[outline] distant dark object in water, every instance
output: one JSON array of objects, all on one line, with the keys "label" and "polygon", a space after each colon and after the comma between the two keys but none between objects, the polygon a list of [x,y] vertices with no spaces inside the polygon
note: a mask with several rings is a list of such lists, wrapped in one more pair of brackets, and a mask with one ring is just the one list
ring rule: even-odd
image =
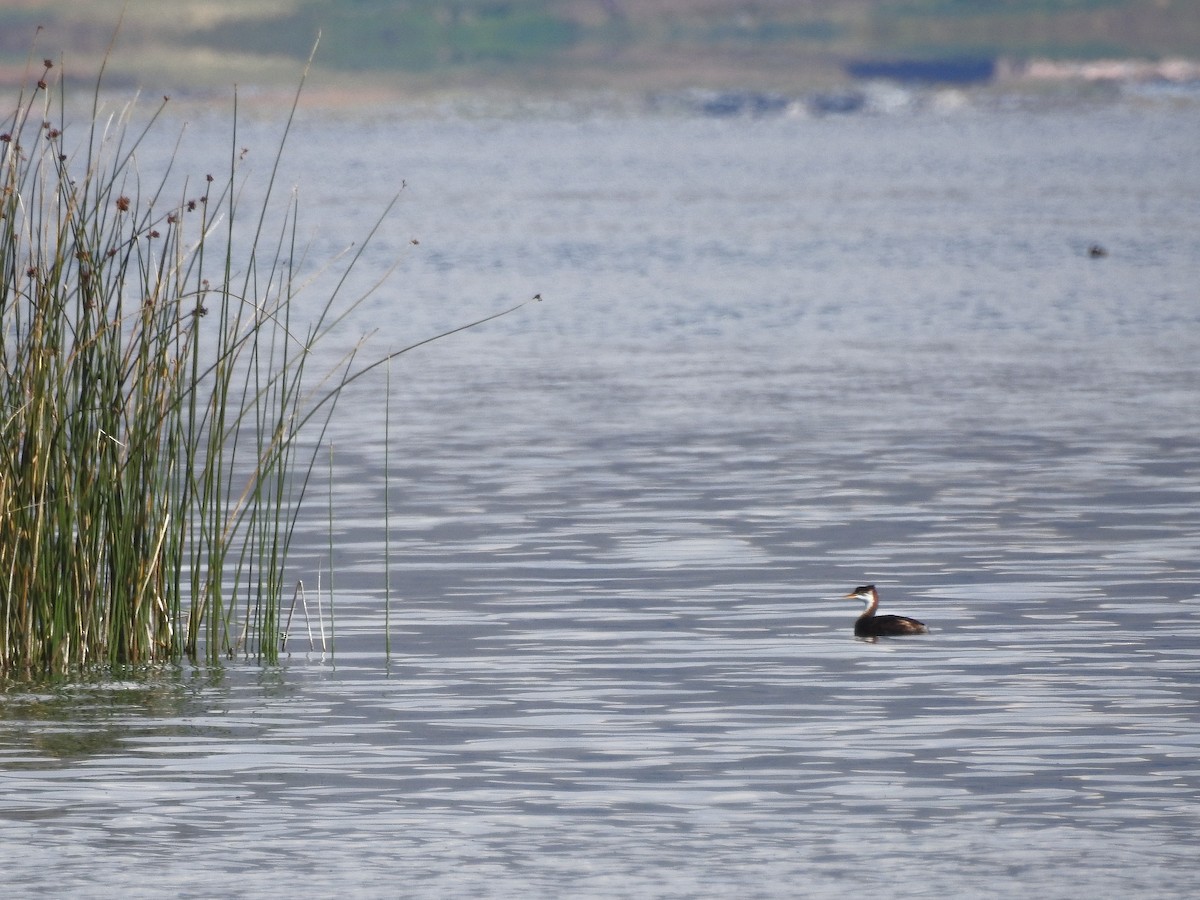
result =
[{"label": "distant dark object in water", "polygon": [[865,605],[865,609],[856,622],[854,628],[855,635],[859,637],[870,637],[927,634],[928,630],[924,623],[908,617],[893,615],[875,615],[880,601],[874,585],[864,585],[856,588],[844,598],[861,600]]},{"label": "distant dark object in water", "polygon": [[849,114],[859,112],[865,107],[867,98],[863,92],[855,90],[838,92],[828,92],[815,95],[809,99],[810,110],[815,114]]},{"label": "distant dark object in water", "polygon": [[786,96],[755,91],[743,92],[724,92],[706,98],[700,104],[700,110],[707,115],[721,117],[741,115],[751,115],[758,116],[783,113],[792,102]]},{"label": "distant dark object in water", "polygon": [[1108,254],[1107,250],[1100,244],[1091,244],[1088,249],[1088,255],[1092,258],[1102,258],[1107,256]]},{"label": "distant dark object in water", "polygon": [[958,57],[945,59],[875,60],[850,61],[844,65],[848,74],[858,79],[924,83],[975,84],[988,82],[995,76],[996,61],[989,57]]}]

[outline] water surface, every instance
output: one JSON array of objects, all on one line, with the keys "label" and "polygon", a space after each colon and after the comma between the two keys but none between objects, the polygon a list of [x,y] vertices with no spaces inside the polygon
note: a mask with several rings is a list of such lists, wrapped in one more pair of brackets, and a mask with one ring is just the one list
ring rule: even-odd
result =
[{"label": "water surface", "polygon": [[[1200,723],[1196,669],[1200,527],[1200,295],[1200,135],[1193,105],[1135,99],[1046,110],[1016,105],[882,116],[720,121],[663,116],[411,117],[303,121],[294,166],[313,225],[314,258],[362,235],[363,214],[406,179],[400,207],[365,259],[364,280],[401,259],[400,275],[351,321],[345,341],[372,327],[379,347],[400,345],[541,293],[545,299],[482,329],[415,352],[394,363],[385,520],[382,378],[355,389],[333,431],[334,642],[321,651],[314,586],[328,587],[325,511],[317,507],[292,562],[308,586],[315,650],[298,618],[279,668],[245,665],[69,684],[6,683],[0,703],[0,826],[10,895],[134,896],[349,892],[362,896],[916,896],[1193,896],[1200,887],[1193,837],[1200,824]],[[837,596],[866,581],[879,584],[885,609],[928,621],[931,636],[869,643],[852,638],[855,605]]]}]

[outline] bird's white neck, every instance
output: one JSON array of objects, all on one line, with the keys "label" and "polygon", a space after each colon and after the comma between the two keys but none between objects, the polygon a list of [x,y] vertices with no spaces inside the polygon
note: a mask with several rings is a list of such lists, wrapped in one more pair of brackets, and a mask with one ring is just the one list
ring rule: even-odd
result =
[{"label": "bird's white neck", "polygon": [[878,595],[876,591],[872,590],[859,596],[864,603],[864,610],[863,615],[870,615],[874,613],[878,607],[879,601]]}]

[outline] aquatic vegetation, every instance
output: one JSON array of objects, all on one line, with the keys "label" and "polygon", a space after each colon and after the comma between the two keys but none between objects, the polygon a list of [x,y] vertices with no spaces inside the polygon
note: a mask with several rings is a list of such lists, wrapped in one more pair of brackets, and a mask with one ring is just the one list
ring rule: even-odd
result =
[{"label": "aquatic vegetation", "polygon": [[[0,671],[72,669],[242,655],[271,662],[279,652],[288,550],[323,432],[345,386],[411,346],[360,365],[355,347],[334,371],[308,377],[310,350],[362,300],[342,301],[345,275],[319,304],[315,322],[294,323],[292,302],[299,291],[296,201],[274,201],[279,161],[297,110],[294,101],[257,207],[243,214],[236,98],[226,171],[174,181],[173,156],[151,177],[146,137],[161,119],[167,98],[139,125],[134,104],[107,114],[98,82],[82,125],[68,119],[65,87],[54,84],[55,64],[47,59],[0,126],[0,579]],[[514,310],[520,305],[445,333],[450,334]],[[348,273],[362,253],[362,243],[345,264]]]}]

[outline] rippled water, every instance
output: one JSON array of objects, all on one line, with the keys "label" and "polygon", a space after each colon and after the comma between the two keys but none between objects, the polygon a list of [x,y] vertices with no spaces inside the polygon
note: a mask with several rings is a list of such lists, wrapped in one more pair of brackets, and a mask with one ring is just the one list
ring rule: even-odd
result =
[{"label": "rippled water", "polygon": [[[381,379],[349,397],[334,438],[334,648],[314,649],[296,626],[285,663],[80,684],[6,684],[0,699],[0,821],[6,894],[181,896],[350,893],[366,896],[1009,896],[1193,896],[1200,887],[1200,689],[1197,678],[1200,523],[1200,129],[1193,105],[1131,101],[1054,109],[965,108],[953,114],[736,122],[664,117],[404,118],[307,122],[296,171],[354,239],[360,212],[390,183],[409,181],[397,221],[382,232],[367,268],[404,256],[401,277],[354,321],[391,347],[540,292],[546,299],[486,328],[416,352],[394,365],[385,549]],[[856,605],[837,596],[873,580],[885,607],[929,622],[931,636],[869,643],[852,638]],[[311,589],[329,551],[319,509],[294,563]],[[391,561],[390,658],[385,643],[384,559]],[[317,248],[344,238],[323,221]]]}]

